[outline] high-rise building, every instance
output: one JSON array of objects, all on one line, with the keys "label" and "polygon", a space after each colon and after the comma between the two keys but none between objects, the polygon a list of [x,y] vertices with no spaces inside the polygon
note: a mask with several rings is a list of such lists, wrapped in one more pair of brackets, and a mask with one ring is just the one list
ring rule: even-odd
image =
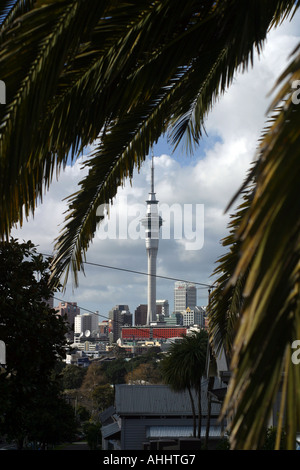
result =
[{"label": "high-rise building", "polygon": [[109,311],[109,316],[108,314],[109,322],[109,337],[110,343],[116,343],[119,338],[121,338],[121,332],[123,326],[132,326],[132,314],[130,313],[128,305],[116,305],[113,309]]},{"label": "high-rise building", "polygon": [[157,316],[160,316],[164,318],[169,317],[169,304],[168,300],[157,300],[156,303],[156,312]]},{"label": "high-rise building", "polygon": [[135,325],[140,325],[138,326],[145,325],[146,325],[147,319],[147,304],[140,304],[135,310]]},{"label": "high-rise building", "polygon": [[[169,304],[168,300],[157,300],[156,303],[156,316],[155,321],[163,321],[166,319],[165,318],[169,317]],[[135,313],[135,325],[139,325],[139,326],[148,324],[147,323],[147,315],[148,305],[146,304],[141,304],[136,308]]]},{"label": "high-rise building", "polygon": [[75,317],[74,324],[74,331],[75,335],[78,334],[84,333],[88,331],[89,331],[91,335],[92,333],[98,330],[98,315],[96,314],[84,313],[85,314],[78,315]]},{"label": "high-rise building", "polygon": [[80,308],[78,307],[76,302],[59,302],[59,304],[55,309],[58,315],[62,316],[62,317],[66,318],[67,322],[69,326],[69,331],[66,336],[69,340],[73,341],[74,339],[74,325],[75,317],[80,314]]},{"label": "high-rise building", "polygon": [[195,285],[187,282],[177,281],[175,282],[174,295],[174,313],[180,313],[186,311],[187,308],[194,310],[197,304],[197,291]]},{"label": "high-rise building", "polygon": [[147,212],[146,217],[142,219],[142,223],[145,228],[145,233],[146,247],[148,258],[148,284],[147,319],[146,323],[149,325],[151,321],[156,321],[156,264],[159,241],[159,234],[162,223],[162,219],[158,214],[158,202],[154,190],[154,169],[153,158],[152,156],[151,177],[151,188],[147,202]]}]

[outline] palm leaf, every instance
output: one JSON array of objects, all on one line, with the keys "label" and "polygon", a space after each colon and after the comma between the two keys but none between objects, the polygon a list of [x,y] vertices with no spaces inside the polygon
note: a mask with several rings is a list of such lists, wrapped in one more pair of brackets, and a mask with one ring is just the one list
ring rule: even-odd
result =
[{"label": "palm leaf", "polygon": [[253,183],[242,195],[243,199],[237,209],[235,214],[231,216],[229,227],[230,234],[223,239],[223,247],[229,247],[229,251],[217,261],[218,265],[213,274],[218,279],[214,282],[215,286],[210,297],[208,320],[210,339],[212,350],[216,354],[220,353],[221,348],[225,347],[226,354],[230,357],[232,353],[233,345],[243,304],[243,291],[246,277],[245,274],[241,275],[232,283],[232,278],[234,273],[240,256],[241,245],[241,241],[237,239],[237,232],[244,217],[249,209],[254,193]]},{"label": "palm leaf", "polygon": [[[55,263],[55,270],[67,267],[69,261],[76,270],[82,268],[83,257],[94,235],[97,219],[95,215],[98,205],[112,200],[116,193],[117,188],[132,171],[134,164],[141,165],[150,147],[167,128],[171,126],[171,135],[175,146],[186,133],[189,141],[197,141],[201,136],[203,120],[218,94],[223,92],[230,83],[236,69],[236,58],[231,53],[233,42],[230,22],[225,26],[223,9],[219,17],[226,32],[218,37],[214,30],[211,38],[214,42],[214,49],[208,53],[205,45],[208,40],[212,25],[218,18],[214,10],[211,17],[207,15],[192,24],[190,34],[185,28],[183,33],[176,35],[169,43],[156,45],[154,52],[146,52],[147,64],[139,61],[136,70],[133,69],[125,84],[118,82],[118,89],[115,93],[116,99],[109,103],[114,107],[115,103],[120,103],[116,110],[112,108],[110,125],[109,121],[100,123],[109,131],[108,139],[103,132],[103,142],[88,164],[92,170],[71,205],[66,227],[59,238],[56,246],[57,252]],[[186,57],[186,43],[187,39],[198,50],[203,51],[190,63],[190,56]],[[248,50],[240,53],[239,61],[245,67],[249,59],[252,60],[252,44],[247,44]],[[260,50],[266,31],[265,24],[255,36],[256,47]],[[148,42],[155,34],[151,28],[150,33],[143,39],[143,43]],[[146,28],[143,17],[142,28],[138,28],[140,39]],[[108,71],[115,69],[120,56],[113,59],[115,65]],[[188,66],[178,65],[178,60],[173,60],[179,56],[182,63]],[[224,37],[229,36],[227,40],[228,45],[224,47]],[[128,39],[133,33],[130,31],[126,40],[126,49]],[[87,209],[83,212],[83,198]],[[162,82],[164,86],[156,91]],[[122,103],[129,103],[122,109]],[[89,190],[94,185],[92,195]],[[162,22],[166,12],[162,10],[163,15]],[[89,201],[87,194],[91,194]]]},{"label": "palm leaf", "polygon": [[7,24],[11,23],[15,19],[31,9],[33,4],[33,0],[31,2],[24,0],[2,0],[0,7],[0,36],[2,31],[6,28]]},{"label": "palm leaf", "polygon": [[[232,282],[247,273],[244,292],[244,304],[242,312],[242,320],[234,342],[232,366],[233,372],[225,407],[229,407],[233,417],[231,428],[232,443],[234,448],[256,448],[262,437],[283,376],[287,381],[286,393],[283,397],[284,408],[287,414],[287,431],[289,448],[294,448],[297,430],[300,424],[299,417],[299,405],[296,401],[299,378],[299,370],[291,361],[290,347],[293,341],[300,337],[299,322],[300,239],[299,235],[300,223],[300,211],[298,193],[300,170],[299,132],[300,118],[299,108],[293,104],[290,85],[294,79],[300,79],[299,60],[298,54],[280,80],[286,79],[272,106],[276,108],[269,131],[265,135],[260,145],[260,154],[255,170],[257,177],[255,194],[249,210],[242,222],[237,233],[241,246],[241,255],[236,267]],[[235,412],[230,408],[235,402]]]},{"label": "palm leaf", "polygon": [[[3,33],[5,39],[0,52],[0,62],[13,99],[3,111],[0,145],[1,159],[1,186],[2,213],[0,233],[8,236],[11,225],[35,210],[36,200],[43,197],[44,186],[48,188],[54,169],[66,164],[69,154],[75,159],[84,147],[100,136],[102,141],[98,151],[89,161],[90,173],[82,187],[87,191],[85,197],[80,190],[76,198],[71,198],[72,223],[67,215],[67,225],[59,242],[59,249],[55,264],[56,269],[68,269],[68,261],[76,271],[82,267],[82,258],[95,231],[95,212],[99,203],[108,202],[116,194],[117,188],[135,165],[143,162],[150,147],[167,128],[175,123],[175,130],[172,135],[175,145],[185,135],[196,142],[201,136],[203,119],[217,97],[230,83],[237,68],[252,62],[254,46],[260,51],[270,24],[291,10],[293,2],[258,2],[250,3],[247,13],[238,1],[233,10],[231,2],[204,2],[196,5],[193,1],[186,2],[184,9],[180,1],[126,3],[69,1],[49,1],[46,7],[40,8],[39,2],[24,15],[21,24],[8,21]],[[30,133],[23,123],[26,115],[32,115]],[[254,26],[249,20],[255,7],[258,20]],[[20,58],[17,71],[14,62],[17,49]],[[120,145],[115,145],[115,138],[120,139]],[[92,197],[87,201],[87,194]]]},{"label": "palm leaf", "polygon": [[[75,159],[84,146],[90,143],[107,128],[111,129],[136,107],[140,109],[165,88],[167,94],[169,85],[177,79],[184,83],[187,71],[191,72],[181,99],[171,103],[172,119],[180,123],[180,116],[193,114],[194,118],[184,125],[193,140],[201,135],[202,117],[210,107],[220,83],[229,83],[238,67],[246,67],[252,60],[254,46],[260,51],[269,25],[292,10],[294,2],[252,2],[246,12],[239,2],[217,2],[185,2],[184,9],[180,1],[118,3],[112,2],[74,2],[49,0],[43,9],[38,1],[15,26],[13,21],[9,22],[3,33],[5,40],[0,52],[0,61],[13,101],[3,110],[0,146],[3,178],[0,188],[3,212],[1,234],[8,234],[11,226],[35,209],[37,199],[43,196],[44,187],[48,188],[55,168],[59,171],[61,164],[65,164],[70,153]],[[203,73],[196,87],[196,71],[202,62]],[[24,123],[24,116],[31,116],[30,133]],[[249,21],[255,9],[258,19],[255,25]],[[225,47],[226,51],[226,64],[219,60]],[[184,136],[182,131],[175,135],[175,143]],[[153,142],[151,135],[147,135],[145,127],[144,135],[148,142]],[[135,135],[135,119],[129,133]],[[128,151],[128,159],[135,161],[136,157]],[[195,112],[186,109],[186,103],[190,103]],[[112,161],[120,162],[119,155],[114,155]],[[17,65],[15,60],[17,49],[20,60]],[[159,132],[164,132],[166,119],[162,128]],[[194,107],[196,95],[198,106]],[[140,158],[145,159],[144,151]]]},{"label": "palm leaf", "polygon": [[[231,83],[235,73],[240,69],[244,71],[252,64],[255,49],[260,55],[268,30],[292,14],[298,7],[298,1],[259,0],[248,2],[232,0],[194,2],[177,0],[126,2],[70,0],[20,1],[12,8],[12,2],[5,2],[0,10],[6,16],[0,31],[0,59],[1,77],[7,85],[8,105],[0,107],[0,200],[1,206],[0,235],[8,237],[12,225],[35,211],[37,201],[51,182],[55,168],[59,172],[70,158],[77,158],[84,147],[99,137],[99,146],[88,162],[89,172],[78,193],[70,198],[70,208],[62,234],[58,241],[54,268],[58,274],[71,268],[75,275],[82,265],[82,259],[95,232],[98,203],[111,201],[126,176],[131,176],[133,168],[143,162],[151,145],[168,130],[174,147],[185,138],[191,148],[202,136],[204,119],[215,101]],[[287,94],[290,89],[290,79],[299,79],[299,59],[297,56],[279,82],[286,81],[272,108],[279,107],[262,140],[259,158],[247,182],[255,180],[255,190],[251,204],[239,222],[239,230],[232,226],[236,240],[233,252],[220,261],[227,272],[221,279],[221,291],[231,275],[223,307],[234,314],[226,317],[222,325],[220,314],[213,326],[216,340],[226,333],[229,346],[235,336],[233,361],[234,373],[226,405],[236,403],[238,408],[232,423],[232,440],[235,447],[255,447],[262,432],[283,371],[286,375],[283,402],[290,418],[296,402],[293,394],[298,387],[299,373],[288,362],[289,342],[299,335],[299,213],[297,186],[299,179],[299,112]],[[245,282],[241,325],[236,333],[234,328],[240,303],[240,293]],[[288,439],[289,445],[293,443],[293,434],[299,423],[299,409]],[[267,403],[266,407],[254,416],[254,411],[260,403]],[[280,107],[282,99],[287,99],[285,107]]]}]

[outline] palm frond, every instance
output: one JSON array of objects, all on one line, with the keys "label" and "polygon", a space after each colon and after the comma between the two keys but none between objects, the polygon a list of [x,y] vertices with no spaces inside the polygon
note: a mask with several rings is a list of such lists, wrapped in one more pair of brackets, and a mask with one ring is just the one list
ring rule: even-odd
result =
[{"label": "palm frond", "polygon": [[254,193],[253,183],[243,194],[243,200],[238,207],[229,224],[229,235],[225,237],[222,243],[224,247],[228,247],[229,251],[220,258],[217,262],[217,266],[213,274],[217,279],[215,282],[215,286],[210,297],[210,305],[208,318],[208,322],[210,341],[213,350],[217,355],[224,346],[226,353],[229,358],[232,353],[235,335],[238,329],[240,315],[242,310],[243,302],[243,292],[246,275],[239,276],[234,282],[231,281],[240,257],[241,241],[236,237],[242,220],[249,209]]},{"label": "palm frond", "polygon": [[[135,109],[111,128],[106,129],[97,149],[93,153],[85,165],[89,170],[88,174],[80,184],[82,188],[68,199],[70,203],[66,226],[56,241],[55,247],[56,251],[53,263],[53,273],[62,272],[66,269],[65,283],[68,277],[68,266],[72,260],[74,279],[76,286],[78,278],[75,273],[82,268],[85,254],[94,236],[98,224],[101,220],[97,215],[99,205],[111,203],[117,192],[118,187],[123,184],[126,178],[131,178],[135,166],[140,166],[143,160],[143,156],[148,154],[150,148],[159,137],[164,126],[167,113],[171,112],[170,101],[173,95],[179,91],[176,86],[168,88],[167,96],[163,94],[155,97],[146,105],[139,109]],[[179,89],[182,82],[178,82]]]},{"label": "palm frond", "polygon": [[[78,271],[82,266],[83,257],[94,234],[97,219],[94,215],[98,205],[104,202],[108,202],[115,196],[118,185],[122,183],[127,175],[127,167],[140,163],[144,160],[149,148],[167,128],[171,129],[171,134],[175,147],[185,133],[189,135],[189,141],[197,141],[201,136],[203,119],[218,95],[223,92],[230,83],[236,69],[236,58],[230,53],[234,49],[230,21],[224,25],[227,11],[223,11],[217,16],[215,9],[209,16],[206,8],[203,16],[199,13],[200,19],[194,19],[190,31],[185,27],[183,31],[178,30],[170,42],[162,43],[166,38],[158,37],[159,42],[153,49],[145,50],[143,55],[148,59],[146,65],[142,59],[133,59],[134,51],[130,45],[132,66],[126,65],[131,72],[124,83],[116,79],[115,101],[110,99],[109,106],[104,95],[103,101],[111,108],[110,119],[112,123],[99,120],[104,129],[109,129],[109,138],[103,133],[105,143],[101,145],[89,164],[92,169],[83,188],[72,202],[72,221],[68,216],[68,222],[56,245],[58,262],[54,267],[67,266],[67,258]],[[149,31],[145,37],[145,17],[135,24],[134,32],[128,31],[124,53],[128,47],[128,41],[133,35],[134,41],[130,40],[130,44],[135,43],[137,35],[143,43],[151,43],[156,32],[150,27],[154,13],[156,21],[164,21],[166,10],[149,12]],[[248,61],[252,59],[253,43],[248,43],[246,51],[240,53],[239,64],[245,67]],[[94,181],[98,181],[90,201],[86,200],[86,214],[81,203]],[[266,25],[255,36],[256,47],[260,50],[266,34]],[[116,57],[112,56],[114,65],[109,71],[114,70],[115,75],[119,69],[118,60],[125,54],[120,54]],[[223,34],[217,35],[212,25],[217,21],[222,21]],[[196,49],[186,53],[186,40]],[[209,40],[214,40],[214,47],[212,51],[206,45]],[[189,63],[192,54],[197,58]],[[89,110],[84,110],[85,119]],[[195,95],[198,100],[194,108]],[[138,115],[141,121],[135,121]],[[117,179],[113,180],[113,175],[117,175]],[[104,169],[109,166],[109,173]],[[81,209],[76,211],[76,204]],[[109,182],[105,181],[109,174]],[[188,114],[188,121],[184,118]],[[110,191],[106,191],[109,184]],[[88,234],[87,227],[91,230]]]},{"label": "palm frond", "polygon": [[[181,97],[173,92],[173,101],[169,100],[170,110],[164,118],[160,117],[155,135],[163,134],[168,125],[179,124],[172,135],[174,146],[187,134],[189,141],[201,138],[203,119],[219,93],[225,90],[238,68],[246,69],[253,59],[254,49],[261,51],[269,27],[297,6],[292,1],[258,1],[248,3],[246,7],[236,0],[223,2],[187,0],[184,5],[178,0],[128,2],[49,0],[46,5],[39,2],[20,2],[15,14],[2,30],[2,42],[0,50],[0,65],[8,92],[8,104],[0,109],[0,124],[2,132],[0,137],[1,173],[0,197],[2,212],[0,234],[8,236],[12,225],[35,211],[37,200],[42,199],[44,190],[49,188],[55,168],[59,172],[70,158],[77,158],[84,147],[116,126],[116,135],[121,121],[126,120],[128,127],[127,143],[136,132],[136,120],[131,117],[139,112],[164,90],[167,99],[169,86],[181,82]],[[136,147],[131,151],[129,144],[126,153],[126,164],[144,160],[152,139],[153,127],[145,125],[143,135],[146,143],[140,147],[141,155],[136,157]],[[116,163],[123,176],[125,170],[120,167],[123,160],[120,153],[111,155],[111,167]],[[129,128],[128,114],[134,127]],[[102,174],[106,174],[105,159]],[[122,177],[115,180],[116,188]],[[26,13],[20,17],[22,7]]]},{"label": "palm frond", "polygon": [[33,4],[33,0],[32,1],[24,0],[2,0],[0,7],[0,37],[1,35],[1,31],[5,29],[7,25],[13,21],[16,17],[20,16],[26,12],[29,11]]},{"label": "palm frond", "polygon": [[[282,397],[287,417],[294,413],[293,426],[287,426],[289,448],[294,448],[296,435],[294,430],[300,426],[300,411],[293,395],[299,381],[299,370],[291,361],[291,345],[299,336],[299,312],[300,298],[299,294],[300,266],[300,213],[299,198],[300,158],[299,141],[300,109],[293,102],[292,81],[300,78],[299,53],[281,78],[286,80],[272,105],[276,108],[269,131],[265,134],[259,148],[260,154],[256,169],[257,179],[255,192],[251,206],[240,226],[237,235],[241,245],[241,254],[233,276],[233,281],[246,274],[242,320],[234,342],[232,363],[233,375],[226,400],[225,409],[228,405],[233,416],[231,436],[234,448],[255,448],[262,437],[264,428],[267,424],[282,378],[287,380],[286,395]],[[231,408],[230,403],[235,403],[235,412]]]}]

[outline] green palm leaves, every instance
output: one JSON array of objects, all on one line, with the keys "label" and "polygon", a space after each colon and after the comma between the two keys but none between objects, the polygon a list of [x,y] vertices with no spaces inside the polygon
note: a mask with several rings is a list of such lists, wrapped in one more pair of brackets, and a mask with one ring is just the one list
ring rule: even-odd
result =
[{"label": "green palm leaves", "polygon": [[[97,140],[96,148],[85,163],[88,173],[75,193],[70,195],[64,228],[56,241],[53,268],[54,277],[72,271],[76,277],[99,222],[99,204],[112,202],[119,186],[144,161],[151,147],[165,133],[175,148],[182,141],[191,150],[203,134],[205,117],[215,102],[231,83],[237,70],[244,70],[252,63],[254,51],[260,53],[268,30],[293,13],[300,3],[290,0],[254,0],[247,2],[236,0],[209,1],[179,0],[134,1],[54,0],[5,0],[0,6],[0,79],[6,83],[7,105],[0,105],[0,238],[8,238],[12,226],[33,212],[54,177],[70,160],[78,158],[84,148]],[[219,284],[213,296],[210,322],[212,341],[231,350],[234,372],[226,405],[237,404],[231,432],[234,447],[255,448],[268,418],[271,404],[283,377],[283,403],[290,421],[288,442],[291,448],[295,430],[299,425],[299,371],[290,361],[290,344],[299,337],[299,145],[299,107],[293,102],[291,90],[293,83],[299,79],[299,50],[295,50],[291,65],[278,82],[283,85],[273,105],[271,123],[263,136],[257,160],[243,189],[245,198],[231,224],[231,233],[224,243],[231,251],[219,262]]]},{"label": "green palm leaves", "polygon": [[[299,59],[299,47],[294,53],[292,63],[277,82],[282,86],[272,105],[273,114],[270,126],[262,137],[257,161],[253,168],[247,181],[254,185],[242,216],[236,215],[237,223],[230,238],[230,252],[220,261],[219,270],[223,272],[212,301],[212,335],[214,343],[219,341],[219,331],[232,352],[232,366],[233,374],[224,408],[232,414],[231,435],[233,448],[258,448],[270,416],[276,395],[280,390],[282,403],[280,418],[286,413],[286,423],[288,448],[293,450],[296,440],[296,433],[300,425],[300,413],[299,390],[300,370],[291,360],[291,345],[300,336],[300,309],[299,286],[300,263],[299,259],[300,247],[299,229],[300,225],[299,187],[300,169],[299,137],[300,109],[295,103],[293,85],[300,78]],[[238,311],[239,321],[234,323],[234,328],[228,327],[230,320]],[[279,420],[278,439],[279,444],[282,421]]]},{"label": "green palm leaves", "polygon": [[[194,436],[200,438],[201,434],[202,411],[201,400],[201,381],[205,372],[208,336],[206,330],[201,330],[188,335],[184,335],[180,341],[172,344],[167,354],[162,360],[160,365],[164,381],[168,384],[176,391],[188,390],[192,406],[194,423]],[[192,390],[195,390],[198,398],[198,432],[196,422],[196,406],[193,397]]]},{"label": "green palm leaves", "polygon": [[59,172],[70,158],[77,158],[84,147],[98,139],[98,145],[87,163],[89,172],[76,193],[70,197],[65,227],[57,240],[54,267],[56,275],[71,269],[76,276],[97,227],[97,207],[102,203],[112,201],[118,187],[146,157],[150,148],[162,134],[168,133],[174,146],[186,138],[187,146],[192,147],[202,135],[204,118],[215,101],[225,90],[239,67],[245,68],[252,59],[255,47],[260,52],[269,28],[296,8],[293,1],[252,1],[245,5],[238,1],[186,1],[183,6],[179,0],[121,2],[82,0],[55,0],[28,2],[19,0],[1,28],[0,71],[8,91],[8,105],[0,107],[1,209],[0,234],[8,236],[11,227],[35,210],[36,204],[50,184],[55,172]]}]

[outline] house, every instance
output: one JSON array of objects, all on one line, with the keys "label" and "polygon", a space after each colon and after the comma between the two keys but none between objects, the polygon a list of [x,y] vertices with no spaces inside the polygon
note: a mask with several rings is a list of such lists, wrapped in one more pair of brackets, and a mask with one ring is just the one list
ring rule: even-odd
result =
[{"label": "house", "polygon": [[120,420],[117,414],[114,406],[111,406],[105,410],[100,414],[99,418],[102,425],[101,429],[102,437],[102,450],[121,450],[121,433]]},{"label": "house", "polygon": [[[110,411],[106,409],[106,416],[102,414],[101,420],[102,424],[103,449],[112,449],[113,441],[117,442],[117,448],[124,450],[161,449],[163,448],[176,449],[200,448],[198,439],[193,439],[193,416],[191,402],[188,392],[176,392],[166,385],[123,385],[115,385],[115,405]],[[223,428],[222,423],[218,422],[220,407],[219,403],[211,403],[209,427],[210,442],[217,442],[222,436]],[[202,386],[202,424],[201,435],[203,443],[206,433],[208,410],[207,388],[209,380],[204,380]],[[193,391],[194,400],[197,414],[198,410],[196,393]]]},{"label": "house", "polygon": [[[208,421],[211,415],[210,410],[212,403],[218,403],[222,406],[226,395],[227,389],[231,376],[230,363],[230,359],[226,353],[224,347],[221,347],[218,353],[213,353],[209,344],[208,349],[206,368],[206,373],[205,375],[208,381]],[[270,415],[268,425],[268,427],[276,427],[278,424],[278,418],[280,413],[281,395],[281,391],[282,383],[280,383],[279,390],[274,401]]]}]

